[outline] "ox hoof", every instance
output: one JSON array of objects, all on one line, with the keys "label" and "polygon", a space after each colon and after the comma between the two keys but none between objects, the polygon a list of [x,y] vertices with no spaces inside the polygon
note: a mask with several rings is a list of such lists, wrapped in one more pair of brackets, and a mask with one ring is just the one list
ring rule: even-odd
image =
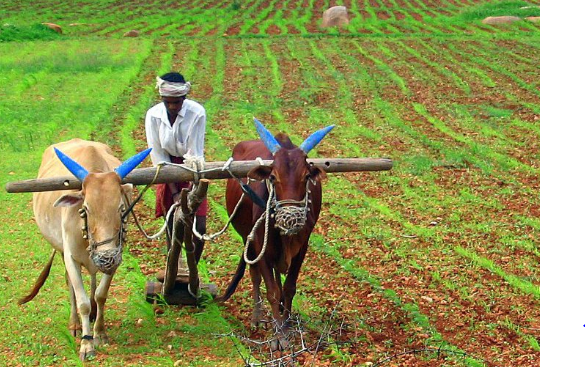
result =
[{"label": "ox hoof", "polygon": [[102,333],[100,334],[96,334],[94,338],[94,345],[95,347],[100,346],[104,346],[109,345],[109,338],[106,333]]},{"label": "ox hoof", "polygon": [[285,335],[275,335],[274,339],[270,341],[270,345],[271,351],[283,351],[289,349],[290,345],[290,341],[289,341],[287,336]]},{"label": "ox hoof", "polygon": [[262,318],[262,313],[260,312],[258,313],[254,312],[251,317],[250,320],[251,326],[257,328],[263,323],[265,323],[264,319],[263,321]]},{"label": "ox hoof", "polygon": [[94,349],[93,348],[89,350],[84,350],[82,346],[82,350],[80,350],[79,357],[81,361],[90,361],[96,358],[96,353]]},{"label": "ox hoof", "polygon": [[89,339],[82,337],[79,354],[79,357],[81,361],[86,361],[94,359],[96,354],[94,344],[94,340],[89,335]]}]

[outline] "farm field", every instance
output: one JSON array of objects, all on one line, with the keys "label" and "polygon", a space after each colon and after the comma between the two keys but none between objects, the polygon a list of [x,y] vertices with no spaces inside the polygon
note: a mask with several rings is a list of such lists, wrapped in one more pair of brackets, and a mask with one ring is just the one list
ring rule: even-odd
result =
[{"label": "farm field", "polygon": [[[495,26],[480,23],[487,15],[539,16],[539,1],[427,0],[354,0],[343,3],[348,9],[351,24],[341,29],[320,27],[322,11],[335,4],[317,0],[292,1],[91,1],[18,1],[0,1],[0,153],[0,183],[35,178],[43,150],[53,143],[77,137],[109,143],[121,159],[145,148],[144,114],[157,100],[155,77],[173,69],[182,72],[193,84],[190,96],[207,108],[206,161],[227,161],[236,142],[257,138],[251,118],[256,117],[273,132],[286,131],[297,144],[315,130],[331,124],[338,125],[309,157],[390,157],[395,164],[390,172],[329,174],[324,183],[323,209],[301,271],[294,306],[307,349],[280,365],[337,366],[539,366],[540,349],[540,25],[526,20]],[[232,298],[222,306],[209,301],[204,307],[153,306],[145,301],[144,287],[164,265],[164,240],[147,241],[131,221],[128,244],[108,297],[106,319],[111,345],[99,348],[96,360],[86,363],[107,366],[256,366],[290,354],[276,355],[254,342],[269,339],[271,328],[251,329],[252,288],[248,272]],[[79,366],[78,343],[67,331],[69,300],[62,261],[55,261],[49,279],[35,300],[21,307],[16,301],[30,290],[52,251],[35,227],[30,194],[9,194],[1,190],[0,265],[5,271],[0,280],[0,366]],[[200,266],[204,279],[224,290],[237,266],[243,245],[234,230],[207,245]],[[225,182],[217,180],[210,186],[208,232],[218,232],[227,220],[223,197]],[[162,223],[153,219],[154,195],[150,190],[136,210],[149,235],[155,233]],[[62,25],[63,34],[50,33],[37,26],[44,21]],[[137,38],[122,37],[130,29],[140,32]]]}]

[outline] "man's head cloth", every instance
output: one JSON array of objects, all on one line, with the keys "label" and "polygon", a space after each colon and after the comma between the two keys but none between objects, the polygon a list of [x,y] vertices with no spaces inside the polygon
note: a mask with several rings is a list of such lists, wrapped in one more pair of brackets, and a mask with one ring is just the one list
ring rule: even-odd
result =
[{"label": "man's head cloth", "polygon": [[164,76],[160,77],[157,76],[156,81],[157,79],[156,87],[158,90],[161,97],[182,97],[187,95],[190,90],[191,86],[191,82],[186,82],[183,76],[180,73],[173,72],[162,75]]}]

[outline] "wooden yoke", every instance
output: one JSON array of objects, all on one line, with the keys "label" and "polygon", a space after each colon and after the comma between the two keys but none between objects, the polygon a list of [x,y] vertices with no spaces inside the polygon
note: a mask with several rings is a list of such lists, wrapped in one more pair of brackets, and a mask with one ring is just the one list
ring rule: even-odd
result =
[{"label": "wooden yoke", "polygon": [[[309,163],[319,167],[328,173],[341,172],[374,171],[390,170],[392,166],[392,160],[387,158],[335,158],[331,159],[319,158],[317,159],[308,159]],[[166,165],[161,167],[158,176],[156,175],[157,167],[135,169],[124,178],[123,183],[130,183],[136,185],[144,185],[162,183],[193,181],[193,172],[173,165]],[[65,190],[72,190],[81,188],[81,184],[74,176],[68,177],[58,177],[43,179],[33,179],[6,183],[6,192],[12,193],[35,192]],[[244,178],[251,169],[261,165],[257,160],[250,161],[233,161],[230,166],[230,172],[222,169],[226,162],[206,162],[204,169],[206,179],[225,179],[232,178],[232,173],[235,177]],[[264,160],[264,165],[272,165],[272,160]]]}]

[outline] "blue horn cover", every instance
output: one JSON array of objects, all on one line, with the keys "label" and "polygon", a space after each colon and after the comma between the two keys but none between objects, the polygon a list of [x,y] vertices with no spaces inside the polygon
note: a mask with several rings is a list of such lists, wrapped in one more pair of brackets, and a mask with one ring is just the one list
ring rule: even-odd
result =
[{"label": "blue horn cover", "polygon": [[123,162],[119,167],[114,170],[120,177],[122,180],[147,157],[152,149],[153,148],[149,148],[137,154]]},{"label": "blue horn cover", "polygon": [[336,125],[331,125],[327,127],[317,131],[312,134],[307,138],[305,140],[299,147],[302,150],[307,154],[317,145],[321,142],[321,141]]},{"label": "blue horn cover", "polygon": [[276,153],[281,147],[277,140],[274,137],[261,123],[260,121],[254,118],[255,127],[261,139],[265,145],[272,154]]},{"label": "blue horn cover", "polygon": [[55,147],[54,146],[54,151],[59,159],[68,170],[81,182],[83,182],[88,173],[86,169]]}]

